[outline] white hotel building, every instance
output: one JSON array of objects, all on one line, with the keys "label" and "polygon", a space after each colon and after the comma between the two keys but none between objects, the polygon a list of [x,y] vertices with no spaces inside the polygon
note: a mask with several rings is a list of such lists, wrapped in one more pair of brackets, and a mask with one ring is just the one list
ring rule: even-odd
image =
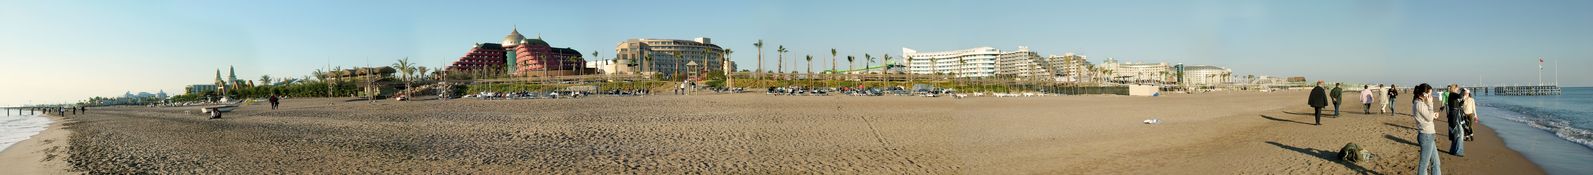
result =
[{"label": "white hotel building", "polygon": [[990,47],[981,47],[959,50],[932,52],[921,52],[908,48],[903,48],[903,54],[907,59],[909,73],[918,74],[939,74],[956,75],[956,77],[990,77],[1000,75],[1004,76],[1025,77],[1044,76],[1049,80],[1053,75],[1052,66],[1047,65],[1051,63],[1036,53],[1031,51],[1026,47],[1021,46],[1015,51],[1003,51]]},{"label": "white hotel building", "polygon": [[1202,65],[1196,65],[1192,66],[1183,66],[1184,76],[1184,82],[1186,85],[1207,86],[1214,86],[1226,84],[1230,81],[1231,73],[1232,73],[1231,69],[1216,66]]}]

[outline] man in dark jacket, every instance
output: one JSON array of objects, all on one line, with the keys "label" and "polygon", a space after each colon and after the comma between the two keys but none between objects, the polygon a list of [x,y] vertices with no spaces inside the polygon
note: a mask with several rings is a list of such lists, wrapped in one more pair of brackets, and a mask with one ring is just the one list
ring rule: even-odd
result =
[{"label": "man in dark jacket", "polygon": [[1328,103],[1327,95],[1323,87],[1323,81],[1318,81],[1315,86],[1311,91],[1308,101],[1309,105],[1314,108],[1315,125],[1320,125],[1321,112],[1322,108],[1326,107]]},{"label": "man in dark jacket", "polygon": [[1334,110],[1333,116],[1337,117],[1341,115],[1339,111],[1342,100],[1342,94],[1341,83],[1335,83],[1335,86],[1331,89],[1329,93],[1331,98],[1331,102]]}]

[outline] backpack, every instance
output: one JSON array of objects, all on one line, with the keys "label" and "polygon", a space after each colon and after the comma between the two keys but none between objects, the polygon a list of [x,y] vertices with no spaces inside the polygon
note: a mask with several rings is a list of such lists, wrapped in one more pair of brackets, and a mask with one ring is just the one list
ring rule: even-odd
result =
[{"label": "backpack", "polygon": [[1347,143],[1339,152],[1339,158],[1342,160],[1353,163],[1357,163],[1372,160],[1372,153],[1369,151],[1362,148],[1357,144],[1353,143]]}]

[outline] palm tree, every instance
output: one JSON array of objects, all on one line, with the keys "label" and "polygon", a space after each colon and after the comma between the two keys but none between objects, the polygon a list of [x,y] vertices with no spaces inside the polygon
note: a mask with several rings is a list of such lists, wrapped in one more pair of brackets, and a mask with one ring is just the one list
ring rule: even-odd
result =
[{"label": "palm tree", "polygon": [[701,57],[702,61],[702,65],[700,69],[695,71],[699,71],[699,75],[703,75],[707,73],[710,67],[709,65],[711,65],[708,59],[712,54],[711,54],[713,50],[712,48],[708,48],[704,47],[703,51],[699,56]]},{"label": "palm tree", "polygon": [[887,74],[888,74],[888,69],[890,66],[890,60],[893,58],[888,54],[884,54],[882,58],[881,64],[882,66],[881,73],[882,75]]},{"label": "palm tree", "polygon": [[681,60],[682,61],[686,59],[683,59],[681,51],[675,51],[671,53],[674,57],[675,61],[674,60],[675,66],[672,74],[670,75],[671,79],[676,76],[680,75],[682,69],[680,68],[681,64]]},{"label": "palm tree", "polygon": [[260,82],[262,83],[261,86],[263,86],[270,85],[272,81],[271,77],[268,75],[262,75],[261,78]]},{"label": "palm tree", "polygon": [[754,72],[754,77],[758,77],[757,80],[761,80],[762,79],[761,74],[763,71],[762,63],[763,65],[762,50],[764,44],[763,40],[759,39],[758,42],[752,44],[757,48],[758,56],[757,55],[758,60],[757,65],[757,70],[758,71]]},{"label": "palm tree", "polygon": [[733,81],[734,83],[733,72],[734,74],[734,69],[730,67],[730,60],[729,56],[733,53],[733,50],[726,48],[728,49],[723,49],[723,54],[720,61],[720,65],[726,79],[725,84],[725,88],[733,88],[734,86]]},{"label": "palm tree", "polygon": [[428,68],[424,66],[420,66],[416,68],[418,70],[420,79],[427,79],[429,78],[428,74]]},{"label": "palm tree", "polygon": [[904,56],[904,61],[905,63],[906,61],[908,70],[907,69],[908,83],[911,84],[914,80],[914,73],[912,73],[910,69],[912,65],[911,59],[913,59],[909,56],[905,57]]},{"label": "palm tree", "polygon": [[[602,58],[599,56],[599,52],[594,50],[592,53],[593,57],[599,61],[602,62]],[[584,63],[581,67],[581,68],[585,69]]]},{"label": "palm tree", "polygon": [[[778,63],[776,72],[781,74],[785,73],[783,70],[783,54],[790,52],[782,45],[779,45],[777,50],[778,60],[777,58],[777,63]],[[782,79],[790,79],[786,77],[788,76],[781,75]]]},{"label": "palm tree", "polygon": [[957,74],[953,76],[954,85],[955,84],[960,85],[962,84],[955,83],[957,79],[959,76],[963,76],[964,71],[964,67],[966,67],[966,60],[962,57],[958,57],[958,62],[959,62],[957,70]]},{"label": "palm tree", "polygon": [[812,66],[811,68],[812,63],[812,59],[813,59],[811,55],[806,55],[806,60],[807,64],[806,69],[806,76],[805,74],[804,78],[810,80],[812,79]]},{"label": "palm tree", "polygon": [[873,58],[870,54],[865,54],[864,60],[863,60],[865,64],[864,68],[862,70],[860,77],[860,81],[862,81],[866,82],[867,78],[868,71],[870,63]]},{"label": "palm tree", "polygon": [[550,75],[550,67],[548,63],[544,62],[548,56],[549,55],[543,54],[539,54],[539,56],[537,60],[538,64],[540,64],[541,71],[543,72],[542,79],[545,83],[551,80],[549,76]]},{"label": "palm tree", "polygon": [[644,53],[642,56],[642,66],[644,69],[643,73],[648,72],[652,72],[656,75],[656,69],[654,68],[653,59],[654,59],[652,55]]},{"label": "palm tree", "polygon": [[854,56],[848,56],[847,59],[849,63],[848,68],[847,74],[851,74],[852,71],[855,71],[855,63],[856,57]]},{"label": "palm tree", "polygon": [[411,76],[415,72],[414,64],[410,63],[409,59],[407,57],[397,60],[398,62],[391,66],[395,68],[403,75],[399,78],[404,81],[406,90],[412,88],[411,81],[412,81]]},{"label": "palm tree", "polygon": [[830,51],[830,52],[832,55],[832,61],[830,65],[832,67],[831,68],[829,72],[833,79],[836,63],[836,58],[838,53],[836,49],[834,48],[833,47]]}]

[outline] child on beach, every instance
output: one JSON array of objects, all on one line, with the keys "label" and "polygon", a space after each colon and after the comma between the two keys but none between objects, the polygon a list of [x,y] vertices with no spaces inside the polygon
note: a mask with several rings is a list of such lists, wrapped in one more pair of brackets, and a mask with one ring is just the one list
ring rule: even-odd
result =
[{"label": "child on beach", "polygon": [[1431,91],[1431,86],[1424,83],[1417,86],[1413,89],[1413,94],[1412,115],[1416,122],[1419,129],[1418,140],[1420,146],[1419,159],[1418,174],[1441,174],[1441,167],[1439,155],[1437,153],[1435,138],[1436,130],[1433,126],[1437,116],[1433,109],[1432,97],[1428,95]]}]

